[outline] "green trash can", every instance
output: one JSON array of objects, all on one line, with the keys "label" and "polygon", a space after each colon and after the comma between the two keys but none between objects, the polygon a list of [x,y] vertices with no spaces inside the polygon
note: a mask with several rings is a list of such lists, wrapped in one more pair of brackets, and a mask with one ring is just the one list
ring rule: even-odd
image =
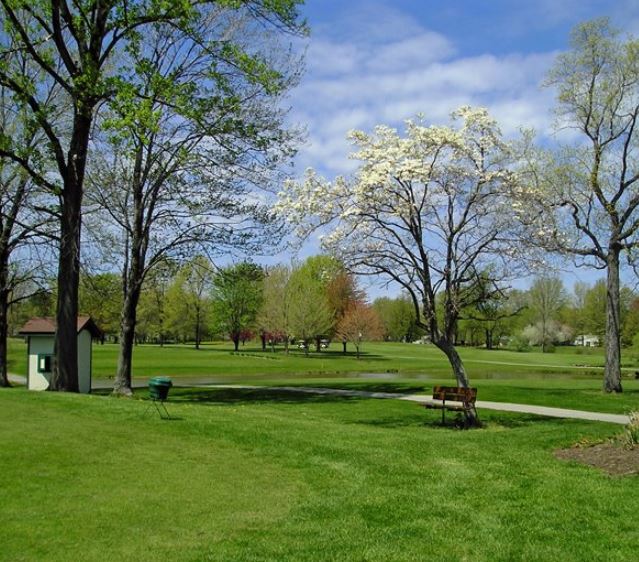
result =
[{"label": "green trash can", "polygon": [[168,377],[154,377],[149,380],[149,388],[150,398],[154,400],[166,400],[168,395],[169,390],[172,386],[172,380]]}]

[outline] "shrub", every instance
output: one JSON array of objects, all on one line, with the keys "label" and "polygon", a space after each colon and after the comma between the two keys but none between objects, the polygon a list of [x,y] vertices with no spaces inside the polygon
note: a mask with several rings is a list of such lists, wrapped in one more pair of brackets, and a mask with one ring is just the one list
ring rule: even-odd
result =
[{"label": "shrub", "polygon": [[633,447],[639,444],[639,411],[630,412],[629,416],[630,420],[627,426],[626,425],[625,441],[628,446]]},{"label": "shrub", "polygon": [[509,344],[509,348],[514,351],[521,352],[525,352],[530,351],[531,347],[527,340],[520,336],[513,336],[510,340]]}]

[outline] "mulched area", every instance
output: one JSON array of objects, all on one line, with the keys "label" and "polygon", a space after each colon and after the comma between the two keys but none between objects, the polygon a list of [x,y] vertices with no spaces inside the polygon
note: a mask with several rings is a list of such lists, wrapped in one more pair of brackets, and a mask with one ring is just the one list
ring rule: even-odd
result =
[{"label": "mulched area", "polygon": [[560,449],[555,451],[555,456],[560,459],[568,460],[572,460],[601,469],[613,476],[619,476],[630,475],[639,473],[639,445],[632,448],[623,447],[620,443],[609,442],[588,446],[577,446],[565,449]]}]

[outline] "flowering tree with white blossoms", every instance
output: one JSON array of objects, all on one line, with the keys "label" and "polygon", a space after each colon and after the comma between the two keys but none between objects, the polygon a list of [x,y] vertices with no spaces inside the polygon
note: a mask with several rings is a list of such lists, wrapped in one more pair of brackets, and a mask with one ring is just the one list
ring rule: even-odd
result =
[{"label": "flowering tree with white blossoms", "polygon": [[[282,215],[295,225],[302,237],[321,226],[330,230],[322,239],[322,245],[355,273],[382,276],[397,283],[409,294],[416,311],[419,326],[426,330],[432,341],[448,358],[459,386],[468,387],[469,381],[462,361],[454,346],[456,326],[462,309],[473,304],[482,291],[475,291],[477,283],[491,286],[497,292],[512,269],[515,250],[509,236],[512,213],[507,196],[514,176],[509,169],[511,154],[495,122],[484,109],[463,107],[452,114],[453,126],[427,126],[421,122],[407,121],[405,138],[387,126],[377,126],[372,136],[357,130],[348,135],[357,150],[350,156],[361,163],[353,178],[338,177],[330,183],[309,169],[303,181],[288,181],[280,195],[278,206]],[[490,272],[491,281],[487,284],[486,272]]]},{"label": "flowering tree with white blossoms", "polygon": [[578,25],[573,32],[571,50],[559,56],[549,76],[549,83],[558,89],[559,127],[576,131],[576,143],[551,150],[534,149],[529,152],[528,165],[515,192],[516,196],[515,207],[525,228],[524,235],[531,244],[549,251],[573,257],[576,265],[606,269],[607,279],[606,333],[606,357],[603,388],[608,392],[621,392],[620,345],[620,259],[623,254],[631,259],[639,247],[639,39],[621,40],[617,31],[611,28],[607,19],[600,19]]}]

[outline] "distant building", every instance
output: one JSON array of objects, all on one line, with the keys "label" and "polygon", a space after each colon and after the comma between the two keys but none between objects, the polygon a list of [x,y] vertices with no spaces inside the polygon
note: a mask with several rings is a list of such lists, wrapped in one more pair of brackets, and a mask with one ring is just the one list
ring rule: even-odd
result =
[{"label": "distant building", "polygon": [[596,347],[600,346],[600,340],[599,336],[588,334],[579,335],[574,339],[573,345],[577,346],[590,347]]},{"label": "distant building", "polygon": [[[27,378],[27,386],[29,390],[47,390],[51,381],[52,367],[52,361],[54,350],[54,339],[56,327],[55,318],[32,318],[20,329],[19,334],[27,338],[28,355]],[[87,393],[91,391],[92,348],[92,340],[102,337],[102,332],[89,316],[80,316],[77,320],[79,392]]]}]

